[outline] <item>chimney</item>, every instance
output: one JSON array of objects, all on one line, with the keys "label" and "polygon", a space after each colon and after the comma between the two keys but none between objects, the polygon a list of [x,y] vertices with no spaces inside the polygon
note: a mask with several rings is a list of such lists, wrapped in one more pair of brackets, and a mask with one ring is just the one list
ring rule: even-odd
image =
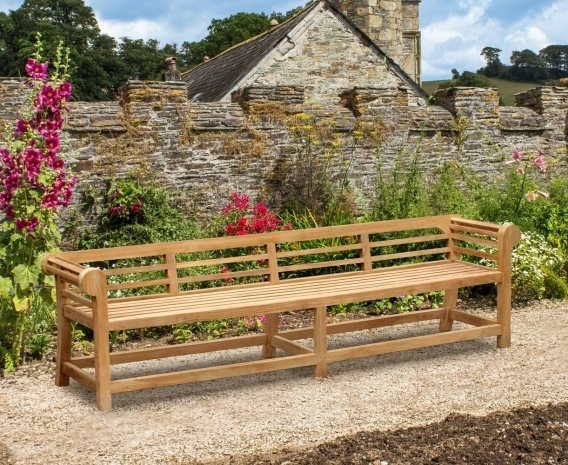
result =
[{"label": "chimney", "polygon": [[181,73],[177,69],[177,57],[169,57],[165,59],[166,66],[165,77],[165,81],[181,81]]},{"label": "chimney", "polygon": [[327,0],[337,8],[376,43],[383,51],[406,71],[415,81],[420,82],[420,33],[418,27],[419,4],[421,0]]}]

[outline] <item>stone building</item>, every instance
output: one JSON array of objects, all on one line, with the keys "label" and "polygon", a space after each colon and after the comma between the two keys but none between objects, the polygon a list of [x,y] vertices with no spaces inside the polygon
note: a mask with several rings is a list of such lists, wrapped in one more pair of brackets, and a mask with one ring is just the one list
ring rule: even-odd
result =
[{"label": "stone building", "polygon": [[427,96],[420,86],[420,34],[418,30],[418,0],[319,0],[310,3],[296,16],[261,35],[235,46],[214,58],[206,61],[183,75],[182,80],[187,83],[189,101],[200,102],[231,101],[232,96],[240,90],[253,87],[303,86],[306,100],[322,103],[336,103],[341,92],[352,87],[374,85],[408,93],[411,104],[425,103]]}]

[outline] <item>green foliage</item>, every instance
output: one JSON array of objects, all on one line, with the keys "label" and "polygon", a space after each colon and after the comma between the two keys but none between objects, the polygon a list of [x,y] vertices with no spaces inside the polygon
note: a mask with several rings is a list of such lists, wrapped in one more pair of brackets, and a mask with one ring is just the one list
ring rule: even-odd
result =
[{"label": "green foliage", "polygon": [[[102,205],[95,205],[94,208],[100,208],[103,214],[102,224],[79,232],[75,232],[75,248],[82,249],[89,249],[185,240],[201,237],[200,229],[196,222],[188,219],[173,205],[176,194],[165,191],[154,185],[147,185],[143,186],[135,179],[129,178],[121,180],[109,180],[108,188],[103,196]],[[129,213],[125,216],[110,216],[111,209],[123,206]],[[142,209],[134,215],[129,208],[138,202],[142,203]]]},{"label": "green foliage", "polygon": [[475,73],[468,71],[463,71],[459,77],[459,78],[454,80],[443,82],[439,85],[439,89],[454,87],[470,87],[487,88],[491,87],[490,81],[484,76],[480,74]]},{"label": "green foliage", "polygon": [[[568,285],[558,276],[567,258],[558,250],[551,247],[543,236],[533,232],[524,232],[518,245],[512,252],[512,286],[513,300],[524,300],[548,298],[554,298],[562,294]],[[480,263],[487,266],[495,266],[495,262],[481,258]],[[480,246],[479,248],[492,253],[497,253],[495,248]]]}]

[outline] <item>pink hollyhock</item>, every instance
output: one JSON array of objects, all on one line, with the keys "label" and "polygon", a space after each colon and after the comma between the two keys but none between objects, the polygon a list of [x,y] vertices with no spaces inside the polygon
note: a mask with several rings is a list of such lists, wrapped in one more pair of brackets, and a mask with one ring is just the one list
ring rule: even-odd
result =
[{"label": "pink hollyhock", "polygon": [[50,86],[44,86],[41,91],[40,96],[43,105],[47,105],[53,107],[57,107],[61,100],[61,98],[57,90]]},{"label": "pink hollyhock", "polygon": [[59,198],[58,197],[55,193],[51,192],[44,195],[41,201],[41,205],[47,208],[51,208],[53,209],[59,205],[61,203]]},{"label": "pink hollyhock", "polygon": [[537,167],[542,171],[546,171],[547,167],[546,161],[545,160],[543,156],[542,156],[535,158],[534,162]]},{"label": "pink hollyhock", "polygon": [[29,127],[29,122],[22,119],[19,119],[16,124],[16,127],[13,134],[13,138],[15,139],[19,139],[21,135],[27,132]]},{"label": "pink hollyhock", "polygon": [[33,58],[28,58],[26,65],[25,64],[25,69],[28,75],[33,78],[36,79],[46,80],[48,71],[48,62],[43,63],[36,62]]},{"label": "pink hollyhock", "polygon": [[525,174],[525,172],[524,168],[518,168],[517,171],[518,174],[523,175]]},{"label": "pink hollyhock", "polygon": [[48,150],[53,151],[55,152],[59,150],[60,146],[60,142],[59,138],[55,133],[55,135],[51,137],[47,137],[45,140],[45,145]]},{"label": "pink hollyhock", "polygon": [[516,163],[518,161],[516,160],[508,160],[504,162],[505,166],[510,166]]},{"label": "pink hollyhock", "polygon": [[29,231],[33,231],[37,226],[39,221],[37,217],[34,217],[30,219],[16,219],[15,221],[16,229],[20,232],[26,229]]},{"label": "pink hollyhock", "polygon": [[519,152],[517,151],[513,153],[513,159],[515,160],[519,160],[524,156],[524,152]]},{"label": "pink hollyhock", "polygon": [[543,198],[548,199],[550,196],[550,194],[542,191],[537,191],[537,193],[543,197]]},{"label": "pink hollyhock", "polygon": [[59,94],[65,101],[69,101],[72,91],[72,87],[70,83],[68,82],[64,82],[60,84],[59,89]]}]

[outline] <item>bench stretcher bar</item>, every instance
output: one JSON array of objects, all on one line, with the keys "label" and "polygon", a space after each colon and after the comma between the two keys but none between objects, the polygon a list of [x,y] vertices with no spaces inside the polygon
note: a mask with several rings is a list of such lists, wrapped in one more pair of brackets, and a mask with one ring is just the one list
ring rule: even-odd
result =
[{"label": "bench stretcher bar", "polygon": [[[293,342],[297,339],[306,339],[314,337],[314,327],[285,331],[270,337],[270,345],[293,355],[283,357],[155,375],[111,381],[111,394],[188,383],[316,365],[319,357],[312,348]],[[451,319],[475,326],[471,328],[436,334],[406,338],[326,351],[327,362],[334,362],[450,343],[502,335],[502,326],[495,321],[451,308],[448,312]],[[179,356],[264,345],[269,339],[265,333],[210,341],[195,342],[173,346],[140,349],[127,352],[110,353],[110,365]],[[390,315],[326,325],[326,334],[331,335],[390,326],[399,324],[432,320],[444,317],[447,311],[443,309],[433,309],[397,315]],[[95,377],[81,369],[95,367],[95,361],[93,356],[73,358],[62,366],[64,373],[89,388],[95,391]]]}]

